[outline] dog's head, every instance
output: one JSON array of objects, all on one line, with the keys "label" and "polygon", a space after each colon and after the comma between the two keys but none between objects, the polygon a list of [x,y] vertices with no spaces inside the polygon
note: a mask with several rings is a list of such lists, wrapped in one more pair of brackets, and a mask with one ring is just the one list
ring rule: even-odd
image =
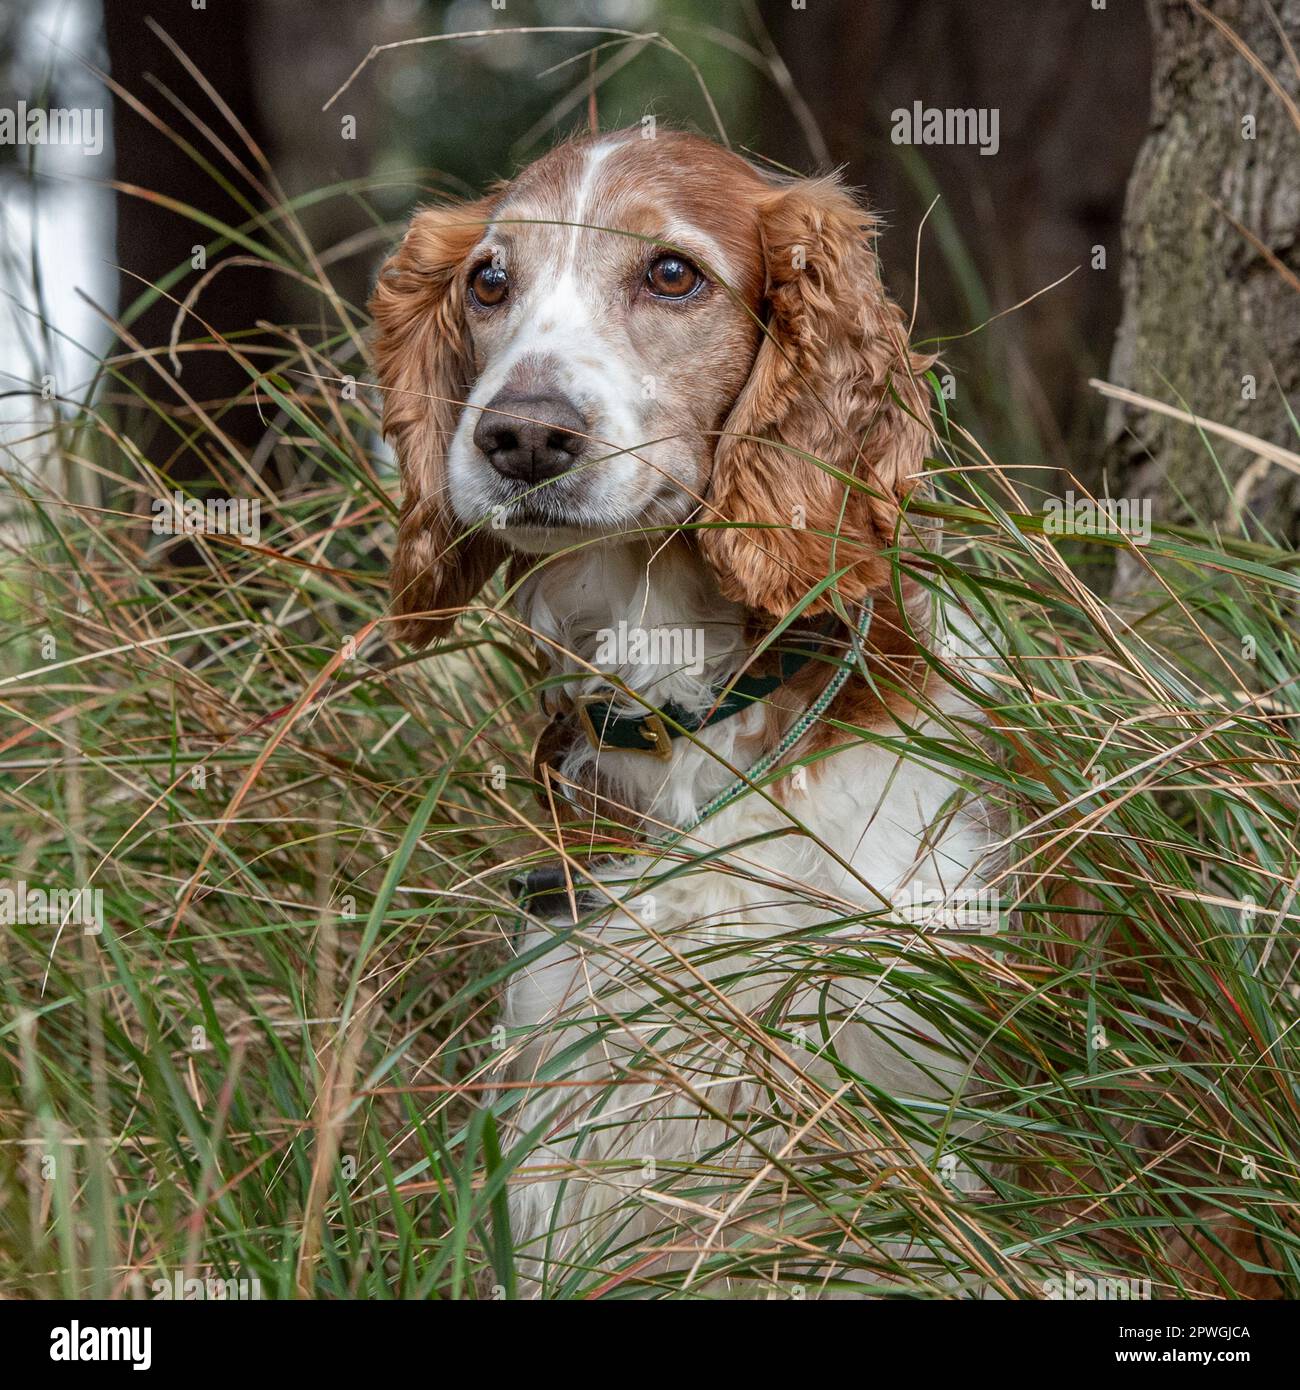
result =
[{"label": "dog's head", "polygon": [[883,584],[900,502],[922,465],[926,404],[899,310],[884,294],[874,251],[872,217],[832,178],[777,181],[703,138],[663,130],[648,140],[636,129],[563,144],[481,201],[421,210],[382,271],[372,304],[386,428],[399,457],[404,492],[392,584],[403,637],[419,643],[439,634],[509,552],[542,553],[591,539],[634,536],[690,522],[726,596],[764,614],[782,615],[828,574],[849,602]]}]

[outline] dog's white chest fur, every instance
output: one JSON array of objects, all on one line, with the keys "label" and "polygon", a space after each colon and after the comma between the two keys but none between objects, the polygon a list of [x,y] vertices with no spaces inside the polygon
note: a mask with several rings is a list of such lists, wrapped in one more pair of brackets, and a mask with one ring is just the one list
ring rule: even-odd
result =
[{"label": "dog's white chest fur", "polygon": [[[908,1002],[909,975],[948,944],[905,923],[907,906],[968,898],[982,888],[991,837],[976,799],[960,791],[942,770],[903,754],[899,729],[894,743],[856,743],[829,758],[776,805],[752,793],[705,821],[689,836],[689,852],[727,851],[703,866],[649,854],[608,869],[610,909],[575,931],[563,922],[535,922],[520,934],[514,949],[532,959],[514,976],[506,1002],[514,1076],[535,1085],[516,1113],[515,1135],[534,1144],[513,1190],[513,1236],[531,1269],[556,1289],[567,1267],[603,1263],[643,1243],[666,1239],[672,1208],[651,1175],[695,1164],[720,1164],[719,1199],[736,1192],[760,1165],[745,1130],[779,1124],[783,1087],[841,1085],[845,1070],[892,1094],[934,1100],[960,1091],[963,1067],[934,1045],[933,1031]],[[583,576],[559,575],[569,602],[562,614],[541,582],[524,590],[524,610],[531,627],[575,653],[580,672],[597,634],[630,620],[642,626],[708,624],[728,648],[727,608],[679,555],[658,556],[649,586],[636,568],[646,560],[625,548],[595,554]],[[672,762],[580,746],[563,762],[569,775],[599,757],[601,778],[658,822],[685,826],[731,777],[708,753],[678,739]],[[676,668],[623,670],[621,677],[659,703],[707,701],[713,673],[735,654],[691,674]],[[755,710],[704,730],[704,741],[732,763],[736,742],[760,715]],[[756,1027],[769,1039],[764,1049],[745,1046]],[[948,691],[939,700],[956,714],[960,701]],[[844,953],[867,968],[845,970]],[[602,687],[594,675],[580,689]]]}]

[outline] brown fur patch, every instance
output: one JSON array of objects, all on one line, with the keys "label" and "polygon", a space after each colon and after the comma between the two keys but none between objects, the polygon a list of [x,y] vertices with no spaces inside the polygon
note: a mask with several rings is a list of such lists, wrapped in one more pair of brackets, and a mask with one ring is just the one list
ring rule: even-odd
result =
[{"label": "brown fur patch", "polygon": [[480,237],[495,203],[490,197],[476,203],[424,210],[415,215],[401,244],[382,268],[370,305],[376,327],[375,350],[380,380],[385,389],[383,429],[393,442],[400,466],[403,496],[390,582],[395,612],[406,619],[397,626],[398,637],[420,645],[447,631],[459,610],[472,600],[504,556],[500,545],[479,533],[462,538],[447,505],[444,456],[471,381],[472,367],[468,357],[463,305],[464,258]]}]

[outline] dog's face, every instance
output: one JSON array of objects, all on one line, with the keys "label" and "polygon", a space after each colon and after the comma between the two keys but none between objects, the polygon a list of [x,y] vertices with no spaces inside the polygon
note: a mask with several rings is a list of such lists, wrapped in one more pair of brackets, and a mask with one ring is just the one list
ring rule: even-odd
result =
[{"label": "dog's face", "polygon": [[847,597],[859,596],[888,573],[880,557],[902,493],[920,464],[924,410],[898,312],[881,290],[867,215],[833,180],[772,181],[729,152],[700,138],[669,132],[647,140],[635,129],[563,145],[477,203],[422,211],[384,269],[373,302],[386,431],[396,441],[405,492],[392,580],[404,635],[419,641],[437,633],[509,552],[542,553],[594,539],[636,536],[689,522],[726,595],[768,613],[783,613],[834,565]]},{"label": "dog's face", "polygon": [[485,522],[510,547],[537,552],[572,544],[577,534],[622,534],[682,522],[697,508],[709,475],[716,436],[746,377],[757,347],[761,267],[754,197],[764,185],[745,165],[710,144],[691,142],[692,159],[675,158],[672,140],[644,140],[634,135],[561,148],[529,168],[495,200],[491,221],[463,260],[463,300],[475,378],[447,452],[448,497],[454,517],[466,526]]}]

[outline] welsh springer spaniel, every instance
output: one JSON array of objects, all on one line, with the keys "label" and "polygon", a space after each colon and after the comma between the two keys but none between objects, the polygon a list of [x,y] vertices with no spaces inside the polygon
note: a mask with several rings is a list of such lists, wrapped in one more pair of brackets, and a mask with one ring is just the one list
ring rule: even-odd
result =
[{"label": "welsh springer spaniel", "polygon": [[[479,201],[420,210],[382,272],[373,302],[386,428],[399,456],[403,496],[391,581],[401,637],[418,645],[442,634],[507,559],[513,607],[550,667],[539,767],[549,802],[631,827],[635,851],[579,864],[555,836],[545,846],[562,864],[527,875],[506,1012],[513,1077],[511,1235],[535,1291],[559,1292],[593,1269],[673,1270],[696,1286],[753,1189],[848,1078],[933,1108],[960,1095],[966,1063],[907,989],[911,971],[980,947],[966,936],[919,930],[903,905],[971,903],[989,881],[991,833],[980,798],[922,751],[924,738],[979,738],[977,715],[923,654],[943,648],[928,587],[898,558],[918,536],[904,503],[921,474],[928,436],[928,400],[900,311],[882,289],[870,215],[835,178],[778,178],[700,137],[633,129],[566,142]],[[882,1140],[877,1165],[898,1164],[901,1151]],[[797,1241],[798,1217],[770,1215]]]}]

